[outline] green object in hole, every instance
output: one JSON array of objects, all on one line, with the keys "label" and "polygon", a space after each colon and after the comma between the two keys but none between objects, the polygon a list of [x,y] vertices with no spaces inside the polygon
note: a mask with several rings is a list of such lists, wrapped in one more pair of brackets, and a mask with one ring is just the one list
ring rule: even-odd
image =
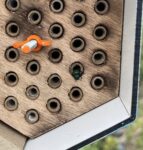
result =
[{"label": "green object in hole", "polygon": [[83,73],[82,73],[80,69],[74,69],[72,75],[73,76],[75,80],[79,80],[81,77]]}]

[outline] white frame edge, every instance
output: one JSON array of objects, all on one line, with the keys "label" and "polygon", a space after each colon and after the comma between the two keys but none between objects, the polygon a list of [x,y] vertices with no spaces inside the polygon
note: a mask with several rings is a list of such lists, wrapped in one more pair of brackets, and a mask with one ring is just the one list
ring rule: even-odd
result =
[{"label": "white frame edge", "polygon": [[[89,112],[82,116],[51,131],[33,140],[29,140],[26,146],[25,150],[48,150],[46,149],[53,150],[65,150],[87,139],[111,127],[115,124],[118,124],[119,122],[124,120],[128,118],[129,116],[123,104],[120,99],[121,98],[116,98],[116,99]],[[105,116],[103,117],[98,117],[100,116]]]},{"label": "white frame edge", "polygon": [[137,5],[137,1],[135,0],[125,0],[125,5],[123,33],[122,58],[121,67],[121,71],[120,92],[119,97],[93,110],[67,123],[41,136],[35,139],[31,140],[28,141],[25,147],[25,150],[65,150],[94,136],[112,127],[117,124],[118,124],[131,117],[132,94],[133,76],[134,64],[134,60],[135,42],[129,42],[131,41],[135,41],[136,23]]},{"label": "white frame edge", "polygon": [[131,41],[135,41],[136,24],[137,6],[137,1],[135,0],[125,0],[125,7],[124,14],[125,12],[124,21],[123,36],[122,53],[121,71],[120,89],[119,97],[120,97],[128,112],[131,116],[132,100],[132,90],[133,82],[134,66],[135,42],[131,42]]}]

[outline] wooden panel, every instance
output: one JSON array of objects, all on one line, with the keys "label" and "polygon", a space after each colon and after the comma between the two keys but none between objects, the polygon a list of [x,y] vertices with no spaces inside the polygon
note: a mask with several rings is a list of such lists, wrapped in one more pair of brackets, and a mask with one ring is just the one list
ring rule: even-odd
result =
[{"label": "wooden panel", "polygon": [[[0,101],[0,119],[4,122],[25,135],[32,138],[38,136],[59,126],[91,110],[104,104],[117,97],[119,92],[120,62],[122,30],[123,10],[123,0],[111,0],[108,2],[110,7],[109,11],[103,15],[99,15],[94,11],[94,7],[96,0],[81,1],[71,0],[65,0],[65,8],[63,12],[59,13],[53,13],[48,6],[50,5],[48,0],[21,0],[21,7],[15,12],[11,12],[5,8],[5,0],[1,0],[0,5],[1,9],[0,18],[1,49],[0,54],[0,84],[1,88]],[[49,48],[44,48],[41,52],[37,53],[23,54],[20,50],[20,58],[15,62],[8,62],[5,57],[5,50],[15,42],[24,40],[32,34],[36,34],[45,39],[52,39],[54,44]],[[62,37],[58,39],[53,39],[49,35],[48,31],[51,25],[56,22],[57,22],[63,25],[65,31]],[[82,11],[87,15],[87,21],[83,27],[75,27],[71,22],[71,16],[77,11]],[[41,10],[43,18],[42,21],[39,25],[31,25],[27,20],[28,12],[33,9]],[[75,52],[71,50],[70,43],[75,36],[79,36],[84,38],[86,42],[86,48],[81,52]],[[75,62],[80,62],[84,67],[84,73],[79,80],[75,80],[69,71],[70,66]],[[91,59],[94,52],[99,49],[101,49],[106,53],[107,57],[106,63],[102,65],[94,65]],[[5,26],[10,21],[15,21],[20,27],[20,35],[13,37],[8,36],[5,32]],[[52,48],[59,48],[63,54],[63,58],[61,62],[56,64],[49,61],[48,54]],[[26,70],[26,64],[32,60],[36,60],[40,63],[41,69],[38,75],[30,75]],[[102,25],[106,27],[108,32],[107,37],[103,40],[96,40],[93,36],[94,28],[98,25]],[[58,98],[61,104],[61,110],[57,113],[52,113],[46,108],[47,101],[52,98]],[[62,83],[60,87],[56,89],[51,88],[48,84],[47,81],[50,75],[56,73],[61,77]],[[18,84],[11,87],[5,84],[4,78],[7,72],[15,72],[19,79]],[[41,93],[36,100],[30,100],[25,94],[26,89],[31,85],[36,85]],[[14,96],[18,102],[18,108],[14,111],[8,111],[4,106],[5,99],[10,96]],[[82,90],[83,96],[79,102],[72,101],[69,97],[69,92],[74,87],[78,87]],[[94,76],[102,76],[105,82],[103,89],[96,90],[91,87],[91,81]],[[39,115],[39,120],[33,124],[28,123],[25,118],[27,111],[32,109],[37,110]]]},{"label": "wooden panel", "polygon": [[3,150],[23,150],[26,140],[26,137],[25,137],[14,130],[8,126],[7,126],[1,122],[0,123],[0,145],[1,145],[0,149]]}]

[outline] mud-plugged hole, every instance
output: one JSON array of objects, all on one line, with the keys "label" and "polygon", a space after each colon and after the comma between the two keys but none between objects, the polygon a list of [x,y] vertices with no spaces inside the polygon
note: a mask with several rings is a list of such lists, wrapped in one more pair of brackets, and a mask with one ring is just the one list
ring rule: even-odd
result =
[{"label": "mud-plugged hole", "polygon": [[72,17],[72,24],[77,27],[83,27],[81,26],[85,25],[86,21],[86,17],[85,13],[81,12],[75,12]]},{"label": "mud-plugged hole", "polygon": [[71,49],[76,52],[80,52],[84,50],[86,45],[86,44],[85,40],[81,37],[76,37],[72,39],[70,45]]},{"label": "mud-plugged hole", "polygon": [[103,77],[99,76],[96,76],[92,78],[91,83],[92,88],[96,90],[100,90],[104,88],[103,87],[105,86],[105,81]]},{"label": "mud-plugged hole", "polygon": [[5,4],[7,9],[11,11],[17,11],[20,7],[20,0],[6,0]]},{"label": "mud-plugged hole", "polygon": [[70,92],[69,95],[70,99],[75,102],[81,101],[83,97],[83,91],[78,87],[73,87]]},{"label": "mud-plugged hole", "polygon": [[33,85],[32,85],[26,88],[26,95],[29,99],[34,100],[35,100],[39,97],[40,93],[39,88],[37,86]]},{"label": "mud-plugged hole", "polygon": [[12,87],[17,85],[19,80],[18,75],[16,73],[12,72],[8,72],[5,76],[4,81],[5,79],[5,83],[9,86],[13,86]]},{"label": "mud-plugged hole", "polygon": [[48,56],[49,60],[53,63],[60,63],[61,62],[63,58],[63,54],[61,50],[57,48],[53,48],[55,49],[50,50]]},{"label": "mud-plugged hole", "polygon": [[18,107],[18,102],[16,98],[12,96],[10,96],[6,98],[4,103],[4,107],[8,110],[11,111],[15,111]]},{"label": "mud-plugged hole", "polygon": [[96,13],[102,15],[106,14],[109,10],[109,2],[108,4],[107,0],[97,0],[96,4],[95,2],[95,7],[94,8]]},{"label": "mud-plugged hole", "polygon": [[56,13],[60,13],[64,10],[65,4],[64,0],[51,0],[50,3],[50,8],[52,12]]},{"label": "mud-plugged hole", "polygon": [[40,23],[42,20],[42,15],[40,11],[36,10],[31,10],[33,11],[30,11],[28,15],[28,19],[29,23],[32,23],[30,24],[35,25],[40,24]]},{"label": "mud-plugged hole", "polygon": [[61,102],[56,98],[51,98],[53,99],[49,99],[47,102],[47,106],[46,104],[48,110],[53,113],[57,113],[60,112],[61,108]]},{"label": "mud-plugged hole", "polygon": [[6,26],[6,32],[9,36],[14,37],[18,36],[20,33],[20,29],[19,25],[15,22],[9,22]]},{"label": "mud-plugged hole", "polygon": [[105,64],[107,59],[107,55],[104,51],[100,50],[98,50],[94,52],[92,56],[92,62],[96,65],[100,65]]},{"label": "mud-plugged hole", "polygon": [[41,69],[39,62],[37,60],[33,60],[29,62],[28,63],[26,69],[28,73],[32,75],[37,75],[40,71],[40,67]]},{"label": "mud-plugged hole", "polygon": [[48,79],[48,84],[50,87],[55,89],[60,87],[62,83],[62,81],[61,77],[57,74],[52,74]]},{"label": "mud-plugged hole", "polygon": [[51,25],[49,29],[49,34],[51,38],[56,39],[61,38],[62,37],[64,33],[64,29],[62,25],[58,23],[55,23]]},{"label": "mud-plugged hole", "polygon": [[34,123],[38,122],[39,118],[39,114],[37,110],[31,109],[32,110],[28,110],[26,113],[25,118],[27,122],[31,124],[36,124]]},{"label": "mud-plugged hole", "polygon": [[7,49],[6,48],[5,54],[5,58],[10,62],[16,62],[19,58],[20,54],[18,50],[19,49],[16,49],[12,47],[11,47]]},{"label": "mud-plugged hole", "polygon": [[102,25],[97,25],[99,26],[96,26],[93,32],[93,35],[96,40],[103,40],[107,37],[108,33],[107,28],[106,27]]},{"label": "mud-plugged hole", "polygon": [[78,62],[73,62],[75,63],[71,64],[70,69],[70,73],[73,77],[75,80],[79,80],[82,76],[84,72],[84,65],[83,67],[82,63]]}]

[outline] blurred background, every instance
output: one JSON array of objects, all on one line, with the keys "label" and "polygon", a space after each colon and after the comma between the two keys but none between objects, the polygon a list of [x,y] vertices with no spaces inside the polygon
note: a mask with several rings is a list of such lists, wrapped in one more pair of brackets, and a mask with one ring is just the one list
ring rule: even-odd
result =
[{"label": "blurred background", "polygon": [[142,50],[142,54],[141,59],[142,57],[141,64],[141,68],[140,85],[140,90],[139,103],[137,117],[136,121],[133,124],[129,125],[126,127],[103,139],[89,145],[83,148],[82,150],[143,150],[143,20],[142,23],[142,44],[141,46]]}]

